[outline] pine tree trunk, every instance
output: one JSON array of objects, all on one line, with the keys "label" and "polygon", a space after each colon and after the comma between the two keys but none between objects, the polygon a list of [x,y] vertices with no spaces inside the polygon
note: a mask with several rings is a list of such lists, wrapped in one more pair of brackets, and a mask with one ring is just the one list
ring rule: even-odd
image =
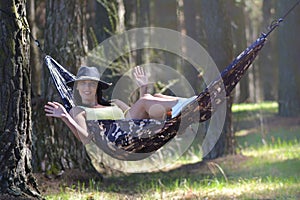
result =
[{"label": "pine tree trunk", "polygon": [[[237,2],[233,3],[233,7],[228,9],[232,9],[232,13],[231,11],[230,14],[233,26],[232,27],[233,31],[232,31],[234,47],[234,55],[237,56],[243,51],[244,51],[247,46],[245,27],[245,19],[244,10],[245,4],[242,0],[241,2]],[[237,89],[239,89],[236,93],[236,101],[239,103],[247,101],[249,98],[249,79],[248,74],[245,74],[238,85]]]},{"label": "pine tree trunk", "polygon": [[[41,92],[41,70],[42,62],[40,59],[40,54],[39,47],[35,44],[34,40],[30,45],[30,62],[32,78],[32,99],[37,98],[40,96]],[[28,22],[30,26],[31,35],[32,35],[34,39],[37,39],[37,26],[35,18],[36,14],[36,11],[35,0],[28,0]]]},{"label": "pine tree trunk", "polygon": [[[260,88],[262,88],[262,99],[265,101],[273,101],[277,99],[278,73],[278,58],[276,50],[275,52],[276,46],[277,31],[273,31],[268,40],[268,42],[261,51],[258,60],[258,65],[259,77],[261,85]],[[275,1],[265,0],[263,2],[263,17],[261,29],[264,32],[274,19],[274,14],[271,13],[274,8]]]},{"label": "pine tree trunk", "polygon": [[[278,101],[279,105],[279,115],[289,117],[296,116],[300,116],[300,81],[299,77],[300,71],[299,65],[300,61],[299,57],[300,47],[299,32],[300,34],[300,18],[299,5],[295,10],[288,15],[284,24],[279,27],[278,33],[279,61],[279,97]],[[279,1],[277,2],[278,16],[283,16],[290,8],[296,2],[295,0],[283,1],[285,2]]]},{"label": "pine tree trunk", "polygon": [[[192,38],[200,44],[200,45],[203,44],[204,33],[203,30],[203,20],[201,20],[199,16],[200,16],[201,12],[200,13],[201,4],[196,0],[182,0],[183,4],[183,15],[182,34],[187,35]],[[181,63],[178,67],[180,70],[181,74],[185,76],[185,77],[189,82],[197,95],[199,93],[205,88],[204,85],[203,80],[201,80],[199,72],[191,63],[187,62],[183,59],[182,58]],[[188,52],[190,49],[186,47],[185,48],[183,43],[183,51],[184,51]],[[203,87],[200,86],[203,85]]]},{"label": "pine tree trunk", "polygon": [[33,176],[31,162],[32,157],[31,150],[32,141],[31,134],[31,125],[30,88],[31,81],[29,60],[30,58],[29,52],[30,52],[28,29],[26,18],[26,10],[25,1],[9,1],[0,3],[1,12],[0,13],[1,22],[0,33],[1,42],[0,57],[0,85],[1,89],[0,106],[0,144],[1,148],[0,155],[0,198],[10,199],[17,198],[39,198],[40,196],[35,179]]},{"label": "pine tree trunk", "polygon": [[112,29],[111,26],[114,24],[110,24],[108,12],[104,5],[102,4],[97,0],[92,0],[92,2],[88,2],[87,7],[87,29],[88,41],[89,49],[91,50],[97,46],[100,43],[110,36],[110,33]]},{"label": "pine tree trunk", "polygon": [[[225,2],[221,2],[216,0],[210,1],[202,0],[202,16],[205,16],[204,24],[206,32],[207,40],[207,50],[210,55],[218,67],[220,71],[230,64],[233,58],[232,36],[231,34],[230,19],[226,11],[226,7]],[[222,132],[218,141],[212,150],[206,155],[204,159],[213,159],[224,155],[227,153],[235,153],[235,140],[234,135],[232,131],[232,113],[231,115],[232,96],[227,102],[227,109],[225,123]],[[204,152],[208,152],[205,149]]]},{"label": "pine tree trunk", "polygon": [[[60,119],[46,118],[43,108],[47,101],[55,101],[62,102],[51,80],[47,67],[44,65],[42,100],[38,102],[33,110],[34,122],[33,128],[35,135],[34,152],[36,156],[34,161],[34,165],[37,170],[45,172],[50,176],[56,176],[65,170],[74,168],[78,168],[82,170],[87,170],[92,169],[91,163],[87,155],[83,144],[77,140],[65,124]],[[85,27],[85,1],[77,0],[58,0],[60,1],[48,0],[46,7],[46,18],[45,41],[44,52],[50,55],[68,70],[75,74],[80,66],[83,62],[83,57],[87,54],[87,49]]]},{"label": "pine tree trunk", "polygon": [[[177,15],[177,2],[173,0],[162,0],[164,1],[159,0],[155,0],[154,2],[153,0],[153,6],[151,15],[153,15],[152,22],[153,20],[153,26],[165,28],[173,30],[177,30],[178,26]],[[164,51],[163,51],[161,52],[160,52],[162,56],[162,60],[163,64],[176,68],[179,62],[178,61],[178,57],[176,57],[172,54],[168,52]]]}]

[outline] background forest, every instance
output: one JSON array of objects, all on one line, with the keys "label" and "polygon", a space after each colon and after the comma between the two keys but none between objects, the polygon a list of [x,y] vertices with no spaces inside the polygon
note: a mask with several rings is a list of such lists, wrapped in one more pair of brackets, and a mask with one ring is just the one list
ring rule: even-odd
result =
[{"label": "background forest", "polygon": [[[26,134],[30,135],[24,141],[30,141],[32,158],[32,172],[42,174],[50,180],[60,178],[68,170],[78,170],[86,174],[94,174],[95,170],[83,146],[61,122],[55,119],[46,118],[43,107],[47,101],[60,100],[51,80],[47,69],[43,62],[45,54],[50,55],[68,70],[75,74],[80,65],[84,63],[87,55],[100,43],[112,36],[134,28],[147,27],[161,27],[177,31],[192,38],[206,49],[221,71],[229,65],[235,57],[260,36],[261,32],[267,32],[270,24],[284,15],[298,1],[294,0],[165,0],[91,0],[87,1],[75,0],[29,0],[17,2],[12,1],[10,6],[23,8],[16,11],[21,16],[27,19],[30,32],[24,33],[30,40],[28,53],[24,57],[28,62],[28,73],[32,74],[27,86],[30,91],[28,111],[31,124]],[[276,107],[272,112],[272,116],[288,119],[293,119],[294,123],[299,124],[300,102],[300,68],[299,64],[300,40],[298,36],[300,32],[300,7],[298,6],[289,14],[275,31],[269,36],[266,44],[227,102],[227,111],[225,124],[220,139],[212,151],[202,159],[209,161],[230,155],[241,155],[241,142],[237,141],[237,134],[241,129],[251,125],[237,120],[237,106],[246,104],[259,105],[266,102]],[[176,57],[170,53],[152,50],[138,50],[122,58],[112,65],[106,75],[105,80],[116,83],[121,75],[129,69],[145,63],[158,63],[171,67],[185,76],[189,81],[196,93],[201,92],[205,86],[201,80],[201,74],[196,73],[190,63]],[[1,91],[1,145],[9,144],[10,138],[6,136],[9,119],[6,108],[14,110],[14,106],[9,106],[10,99],[5,85],[11,72],[6,65],[7,49],[3,47],[0,51],[1,57],[0,75]],[[261,131],[259,138],[260,142],[264,144],[266,128],[262,125],[264,120],[261,109],[257,115],[246,111],[246,115],[257,118],[253,126]],[[0,6],[1,23],[5,23],[8,15],[6,1],[1,0]],[[117,173],[112,169],[104,167],[99,176]],[[155,84],[154,91],[165,91],[166,83]],[[4,27],[0,36],[3,41],[7,41]],[[8,185],[2,184],[0,193],[7,193],[5,189]],[[105,95],[109,98],[112,92],[110,89]],[[195,142],[203,137],[199,132]],[[4,172],[4,161],[0,170]],[[239,113],[238,118],[246,117]],[[123,179],[120,185],[126,185]],[[23,30],[27,28],[23,22]],[[2,155],[7,155],[3,149]],[[127,99],[128,103],[133,100]],[[219,168],[216,164],[214,169]]]}]

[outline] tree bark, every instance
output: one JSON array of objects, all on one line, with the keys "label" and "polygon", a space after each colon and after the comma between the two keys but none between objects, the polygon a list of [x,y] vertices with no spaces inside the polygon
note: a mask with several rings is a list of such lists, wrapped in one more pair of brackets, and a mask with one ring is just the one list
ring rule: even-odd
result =
[{"label": "tree bark", "polygon": [[[260,87],[262,90],[262,100],[267,101],[273,101],[277,99],[278,83],[278,59],[277,51],[275,51],[277,44],[276,37],[277,39],[277,31],[275,31],[268,37],[268,42],[261,51],[258,60],[258,67],[260,83],[261,83]],[[263,18],[261,26],[261,30],[264,31],[266,30],[274,19],[274,13],[272,14],[274,7],[275,2],[271,0],[264,0],[262,9],[263,11]]]},{"label": "tree bark", "polygon": [[[187,35],[202,45],[204,44],[204,40],[203,19],[200,17],[201,13],[201,5],[199,1],[195,0],[182,0],[183,6],[182,10],[183,10],[182,30],[181,31],[182,34]],[[205,87],[198,70],[191,63],[187,62],[183,59],[181,59],[181,63],[178,67],[182,75],[184,75],[187,80],[188,80],[195,92],[197,94],[202,91]],[[182,50],[188,52],[190,49],[182,44]]]},{"label": "tree bark", "polygon": [[[43,108],[47,101],[56,101],[60,102],[61,100],[50,78],[48,70],[44,65],[43,70],[43,81],[42,100],[35,105],[34,112],[34,121],[33,128],[35,135],[34,151],[35,155],[34,165],[36,170],[46,172],[50,177],[60,175],[65,169],[79,168],[82,170],[88,170],[92,169],[91,163],[87,155],[84,147],[82,143],[78,141],[64,123],[60,119],[46,118]],[[46,17],[45,42],[44,51],[50,55],[68,70],[75,74],[82,63],[84,63],[84,57],[87,52],[87,43],[85,30],[85,12],[86,6],[85,1],[77,0],[57,0],[59,1],[49,0],[46,6]]]},{"label": "tree bark", "polygon": [[[152,20],[153,26],[165,28],[173,30],[178,30],[177,8],[177,2],[173,0],[162,0],[164,1],[158,0],[154,0],[153,3],[152,11],[154,12],[149,13],[153,16],[151,20]],[[165,51],[161,51],[160,54],[162,58],[161,62],[166,65],[169,66],[174,67],[175,69],[179,62],[177,57],[170,53]]]},{"label": "tree bark", "polygon": [[[150,1],[138,0],[126,0],[124,1],[125,11],[125,24],[126,30],[128,30],[134,28],[138,28],[149,27],[150,25]],[[133,62],[132,60],[131,66],[138,65],[143,63],[147,63],[147,60],[149,60],[148,55],[149,57],[149,50],[147,49],[141,49],[139,50],[134,50],[136,51],[131,53]]]},{"label": "tree bark", "polygon": [[[300,81],[299,77],[300,71],[299,65],[300,61],[299,57],[300,47],[300,41],[299,37],[300,29],[299,22],[300,24],[300,18],[299,5],[296,9],[287,16],[283,25],[279,27],[278,34],[279,58],[279,97],[278,101],[279,105],[279,115],[289,117],[296,116],[300,116]],[[294,0],[287,1],[277,1],[277,8],[278,16],[284,16],[284,15],[296,1]]]},{"label": "tree bark", "polygon": [[1,148],[0,155],[0,198],[12,199],[15,198],[40,198],[40,193],[33,175],[31,163],[32,157],[31,151],[32,139],[31,135],[32,131],[31,126],[30,88],[31,84],[29,58],[30,60],[29,31],[26,16],[26,0],[21,1],[9,1],[0,3],[0,16],[1,20],[0,33],[1,42],[0,57],[0,85],[1,89],[0,108],[0,144]]},{"label": "tree bark", "polygon": [[[226,8],[225,2],[215,0],[211,1],[201,0],[202,6],[202,15],[204,18],[204,26],[206,31],[207,41],[207,50],[210,55],[213,59],[220,70],[222,70],[232,62],[233,56],[232,36],[231,31],[230,20],[228,12],[226,12]],[[235,141],[234,134],[232,130],[232,115],[231,111],[232,99],[232,95],[227,101],[227,106],[226,117],[224,127],[222,132],[218,141],[212,150],[203,159],[212,159],[231,153],[229,154],[235,153]]]},{"label": "tree bark", "polygon": [[[247,46],[246,34],[245,29],[245,20],[244,9],[245,5],[243,1],[239,2],[234,2],[232,5],[232,12],[230,12],[231,19],[232,23],[232,27],[233,31],[232,31],[234,47],[233,49],[235,57],[236,56],[237,56],[243,51],[244,51]],[[240,103],[244,102],[248,100],[250,95],[249,92],[249,79],[248,74],[245,74],[243,78],[240,81],[236,89],[236,93],[235,98],[236,96],[236,102]]]},{"label": "tree bark", "polygon": [[[34,43],[36,42],[34,40],[30,45],[30,62],[32,78],[32,89],[31,94],[32,92],[32,98],[38,98],[41,94],[41,71],[42,63],[40,60],[40,54],[38,46]],[[29,0],[28,3],[28,9],[27,7],[28,13],[28,21],[31,28],[30,30],[32,35],[34,39],[37,39],[37,33],[38,29],[36,23],[35,17],[36,15],[36,11],[35,0]]]},{"label": "tree bark", "polygon": [[110,33],[112,29],[111,26],[114,24],[110,24],[108,13],[107,9],[102,5],[104,4],[99,3],[98,0],[92,0],[94,1],[88,3],[87,6],[87,15],[86,13],[87,19],[87,29],[88,41],[89,49],[91,50],[97,46],[100,43],[110,36]]}]

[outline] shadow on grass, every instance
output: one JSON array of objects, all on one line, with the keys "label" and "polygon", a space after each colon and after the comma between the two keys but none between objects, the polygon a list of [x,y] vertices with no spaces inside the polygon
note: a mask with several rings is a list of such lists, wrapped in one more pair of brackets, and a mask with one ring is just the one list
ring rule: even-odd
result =
[{"label": "shadow on grass", "polygon": [[[300,172],[299,168],[300,164],[300,159],[295,159],[273,162],[264,161],[260,162],[254,157],[248,157],[240,155],[230,156],[212,161],[201,162],[193,164],[184,165],[172,170],[166,172],[148,173],[133,174],[106,178],[100,183],[98,192],[116,193],[122,196],[127,195],[142,196],[146,194],[159,193],[166,191],[182,190],[187,191],[193,190],[198,192],[210,190],[221,190],[227,187],[240,187],[239,184],[261,185],[261,187],[267,187],[258,189],[259,193],[253,191],[248,192],[248,194],[239,194],[243,197],[251,198],[251,196],[255,196],[257,198],[263,197],[267,198],[269,194],[270,190],[283,188],[294,191],[293,196],[297,195],[294,187],[300,184]],[[210,166],[212,162],[220,166],[224,170],[226,177],[217,169],[211,169]],[[278,193],[276,197],[288,194]],[[274,194],[269,197],[274,199]]]},{"label": "shadow on grass", "polygon": [[[186,191],[197,191],[197,198],[202,198],[211,191],[215,191],[215,195],[212,199],[226,199],[230,198],[245,199],[280,199],[300,197],[298,189],[300,184],[300,159],[299,154],[300,134],[299,119],[285,119],[282,125],[282,119],[275,116],[274,109],[269,111],[248,111],[236,113],[235,116],[239,120],[239,129],[256,129],[250,134],[241,135],[237,137],[242,153],[228,156],[209,161],[205,161],[192,164],[181,165],[168,171],[155,172],[151,173],[125,174],[97,179],[98,175],[93,175],[80,179],[73,177],[72,182],[62,186],[62,192],[66,191],[67,186],[76,192],[84,189],[90,192],[99,192],[117,194],[116,199],[126,196],[143,199],[144,195],[150,196],[151,194],[177,190]],[[224,193],[216,193],[224,189]],[[259,121],[262,115],[263,123]],[[226,190],[231,191],[226,194]],[[262,129],[265,133],[261,134]],[[244,153],[245,150],[249,152]]]},{"label": "shadow on grass", "polygon": [[[96,175],[88,177],[90,179],[80,179],[73,177],[75,181],[73,186],[65,184],[60,192],[63,194],[72,191],[81,193],[106,193],[114,195],[116,199],[125,197],[140,198],[144,199],[144,197],[152,198],[154,194],[163,194],[174,195],[174,191],[179,191],[180,195],[188,193],[188,191],[196,191],[196,198],[202,198],[211,191],[215,191],[210,196],[214,199],[225,198],[225,199],[233,197],[240,199],[249,199],[253,198],[258,199],[262,198],[279,199],[284,199],[288,197],[294,198],[298,196],[300,192],[296,189],[300,184],[300,172],[299,168],[300,164],[299,153],[297,158],[281,160],[280,155],[273,152],[266,156],[245,156],[240,154],[228,156],[209,161],[205,161],[192,164],[182,165],[168,171],[152,173],[144,173],[115,176],[103,178],[102,180],[97,180]],[[266,154],[270,153],[268,152],[271,148],[266,150]],[[291,149],[295,147],[290,146]]]}]

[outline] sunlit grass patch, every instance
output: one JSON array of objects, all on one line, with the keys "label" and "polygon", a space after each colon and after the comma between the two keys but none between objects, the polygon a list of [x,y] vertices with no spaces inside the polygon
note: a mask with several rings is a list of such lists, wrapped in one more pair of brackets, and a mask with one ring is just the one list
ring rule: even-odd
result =
[{"label": "sunlit grass patch", "polygon": [[294,180],[284,179],[286,180],[278,179],[275,177],[270,177],[262,179],[263,178],[255,177],[250,179],[243,179],[235,180],[232,182],[223,185],[223,187],[215,188],[208,189],[209,193],[207,193],[207,197],[214,199],[273,199],[288,199],[289,197],[293,199],[297,196],[297,189],[300,185],[299,181],[295,182]]},{"label": "sunlit grass patch", "polygon": [[[117,200],[120,199],[121,196],[119,194],[110,192],[69,192],[65,193],[57,194],[50,195],[46,197],[46,200],[115,200],[113,199]],[[126,195],[122,197],[122,198],[126,199]]]},{"label": "sunlit grass patch", "polygon": [[261,110],[270,112],[275,113],[278,111],[278,103],[276,102],[262,102],[260,103],[249,103],[233,104],[232,108],[232,112],[236,113],[241,112],[252,112],[259,111]]},{"label": "sunlit grass patch", "polygon": [[274,147],[284,145],[288,145],[296,141],[300,141],[300,124],[298,127],[282,128],[277,128],[269,127],[267,131],[265,127],[263,134],[262,132],[261,134],[261,129],[259,127],[250,131],[245,129],[240,131],[236,133],[236,138],[241,149],[242,148],[243,149],[248,147],[257,148],[263,146],[270,145],[270,147]]},{"label": "sunlit grass patch", "polygon": [[169,187],[163,183],[156,182],[152,181],[153,186],[148,190],[139,192],[132,188],[132,193],[127,193],[107,191],[105,189],[102,191],[87,191],[67,192],[55,195],[51,195],[46,198],[47,200],[70,199],[78,200],[85,199],[89,200],[96,199],[151,199],[202,199],[206,198],[211,199],[297,199],[299,192],[300,182],[298,179],[294,178],[281,179],[276,177],[269,176],[264,178],[254,177],[248,179],[244,178],[232,179],[226,182],[223,178],[204,179],[194,180],[178,179]]}]

